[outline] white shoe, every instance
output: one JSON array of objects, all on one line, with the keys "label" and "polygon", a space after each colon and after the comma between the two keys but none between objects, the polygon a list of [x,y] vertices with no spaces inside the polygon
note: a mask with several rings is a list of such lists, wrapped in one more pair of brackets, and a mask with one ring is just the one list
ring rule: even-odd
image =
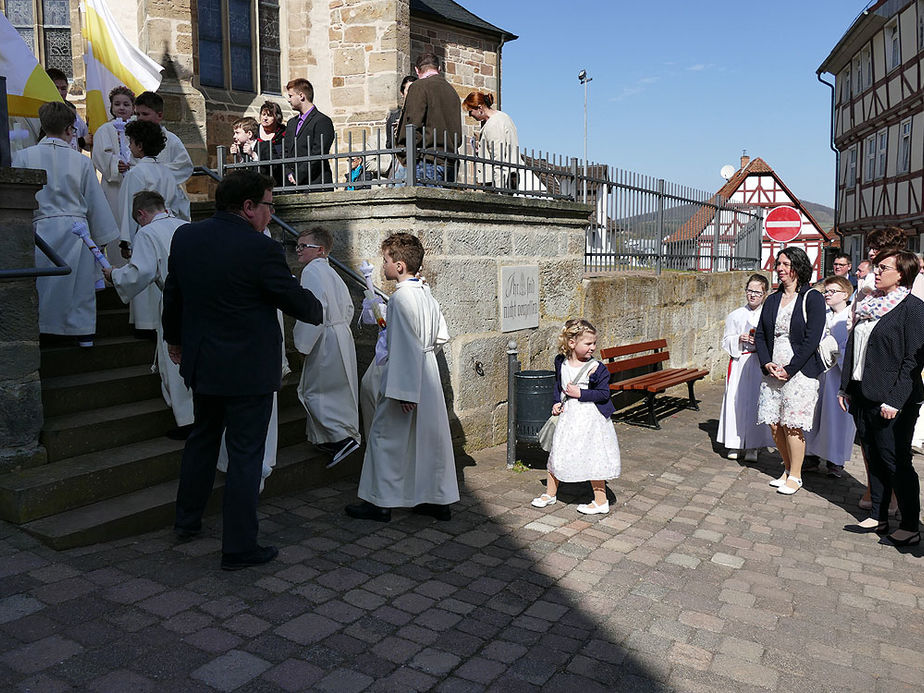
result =
[{"label": "white shoe", "polygon": [[[787,479],[785,484],[777,488],[777,493],[785,495],[794,495],[803,485],[802,479],[790,475]],[[795,489],[787,484],[791,481],[797,484]]]},{"label": "white shoe", "polygon": [[609,505],[608,501],[601,505],[597,505],[595,501],[594,501],[589,504],[582,504],[577,506],[577,511],[583,514],[606,514],[609,510]]},{"label": "white shoe", "polygon": [[726,455],[727,459],[733,460],[737,460],[739,456],[739,452],[736,450],[729,450]]},{"label": "white shoe", "polygon": [[557,497],[545,493],[531,501],[531,505],[534,507],[541,508],[557,503]]},{"label": "white shoe", "polygon": [[768,483],[772,487],[778,488],[784,485],[788,477],[788,475],[784,472],[782,476]]}]

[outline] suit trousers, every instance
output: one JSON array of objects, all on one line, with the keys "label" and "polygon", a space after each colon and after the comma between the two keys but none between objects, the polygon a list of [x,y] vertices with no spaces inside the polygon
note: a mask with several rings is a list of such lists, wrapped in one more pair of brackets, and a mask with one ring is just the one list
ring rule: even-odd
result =
[{"label": "suit trousers", "polygon": [[196,531],[201,528],[202,516],[213,487],[221,439],[224,432],[229,457],[224,489],[222,553],[239,553],[256,549],[258,527],[257,508],[266,434],[272,411],[273,394],[237,397],[194,394],[195,421],[183,453],[176,505],[176,528]]},{"label": "suit trousers", "polygon": [[859,439],[869,465],[870,491],[872,507],[870,516],[880,522],[888,522],[888,508],[893,490],[896,496],[901,516],[900,528],[913,532],[918,531],[920,508],[920,495],[919,478],[912,464],[911,440],[919,408],[915,403],[906,404],[892,420],[881,417],[880,403],[869,400],[862,395],[858,381],[851,381],[847,391],[850,401],[850,411],[855,420]]}]

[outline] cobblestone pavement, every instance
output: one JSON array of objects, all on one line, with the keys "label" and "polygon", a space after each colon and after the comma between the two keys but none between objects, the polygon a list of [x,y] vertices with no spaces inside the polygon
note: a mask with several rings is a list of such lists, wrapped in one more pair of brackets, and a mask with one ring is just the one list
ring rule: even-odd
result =
[{"label": "cobblestone pavement", "polygon": [[841,526],[857,519],[863,464],[855,457],[843,479],[806,475],[806,487],[792,498],[774,494],[767,484],[780,468],[776,456],[762,452],[759,464],[748,466],[719,457],[712,446],[721,389],[702,386],[703,412],[683,411],[663,420],[661,432],[618,424],[624,476],[609,486],[617,499],[609,516],[580,517],[574,505],[590,498],[589,485],[564,486],[557,504],[539,511],[528,504],[542,489],[543,470],[505,471],[503,447],[487,451],[462,463],[463,497],[449,523],[397,511],[389,525],[348,519],[341,508],[354,499],[355,484],[344,483],[262,503],[262,539],[281,548],[279,559],[268,566],[231,573],[219,571],[219,518],[208,518],[204,538],[178,545],[168,531],[56,554],[9,525],[0,525],[0,680],[4,689],[43,691],[357,691],[469,690],[656,691],[920,691],[924,686],[924,566],[920,547],[904,552],[877,543],[875,535],[848,535]]}]

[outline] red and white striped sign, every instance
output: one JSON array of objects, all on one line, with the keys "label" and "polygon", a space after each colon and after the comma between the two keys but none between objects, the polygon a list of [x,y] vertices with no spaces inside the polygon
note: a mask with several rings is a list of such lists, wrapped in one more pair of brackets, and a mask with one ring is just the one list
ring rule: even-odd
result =
[{"label": "red and white striped sign", "polygon": [[764,223],[765,234],[775,241],[784,243],[795,239],[801,233],[802,221],[800,212],[791,206],[777,206],[769,212]]}]

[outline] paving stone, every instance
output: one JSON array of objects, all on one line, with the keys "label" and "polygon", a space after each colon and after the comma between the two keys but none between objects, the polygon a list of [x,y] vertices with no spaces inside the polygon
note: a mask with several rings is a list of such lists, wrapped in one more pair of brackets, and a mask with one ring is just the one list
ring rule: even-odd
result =
[{"label": "paving stone", "polygon": [[61,662],[81,652],[84,648],[76,642],[64,638],[57,635],[53,635],[43,639],[6,652],[0,656],[0,662],[16,671],[27,674],[36,673]]},{"label": "paving stone", "polygon": [[0,624],[8,623],[22,618],[39,611],[46,607],[42,602],[32,597],[22,594],[16,594],[0,599]]},{"label": "paving stone", "polygon": [[191,677],[221,691],[233,691],[248,683],[272,666],[267,662],[245,651],[233,650],[212,660],[191,673]]}]

